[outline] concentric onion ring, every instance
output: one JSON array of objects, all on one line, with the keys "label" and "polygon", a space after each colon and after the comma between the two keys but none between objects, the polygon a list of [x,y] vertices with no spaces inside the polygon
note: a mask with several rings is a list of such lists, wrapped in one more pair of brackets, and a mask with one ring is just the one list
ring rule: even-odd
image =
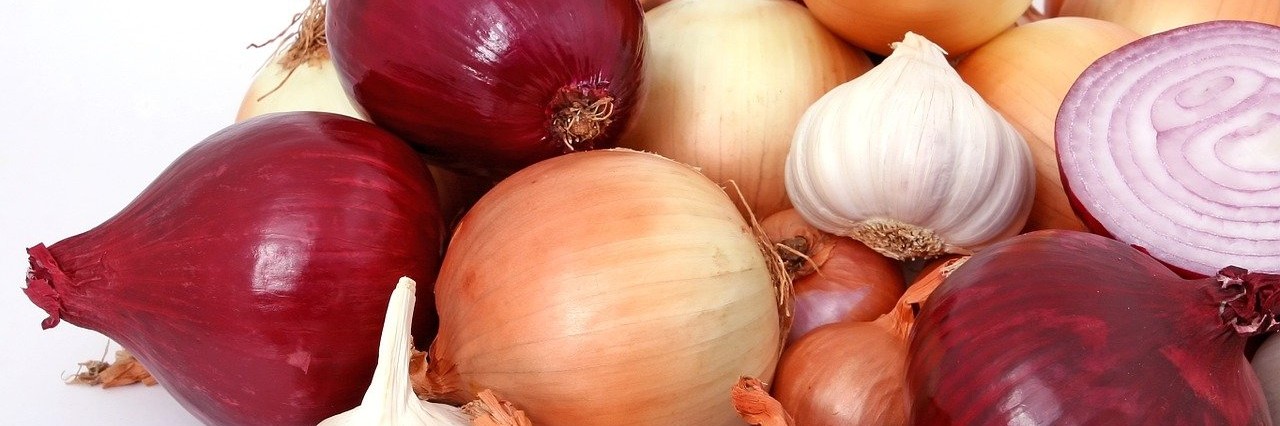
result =
[{"label": "concentric onion ring", "polygon": [[1280,273],[1280,27],[1243,21],[1218,21],[1179,28],[1140,39],[1098,59],[1076,81],[1060,109],[1056,125],[1057,150],[1063,179],[1074,207],[1094,232],[1105,234],[1140,248],[1187,276],[1211,276],[1224,265],[1236,265],[1261,272]]}]

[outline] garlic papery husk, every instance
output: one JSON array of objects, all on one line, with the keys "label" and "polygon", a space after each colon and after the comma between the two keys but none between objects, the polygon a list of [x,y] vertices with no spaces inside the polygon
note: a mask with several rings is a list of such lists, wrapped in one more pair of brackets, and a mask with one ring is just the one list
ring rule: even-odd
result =
[{"label": "garlic papery husk", "polygon": [[1017,131],[956,74],[941,48],[919,35],[908,32],[903,41],[895,44],[893,53],[869,72],[833,89],[810,106],[800,121],[789,152],[785,173],[788,195],[796,210],[813,226],[833,234],[853,237],[886,256],[902,260],[932,257],[946,253],[967,253],[1017,233],[1026,221],[1034,194],[1034,171],[1028,148]]},{"label": "garlic papery husk", "polygon": [[448,426],[465,426],[470,424],[470,418],[459,407],[420,400],[412,390],[409,373],[409,362],[412,349],[411,334],[411,321],[415,303],[416,282],[408,277],[401,277],[391,296],[379,345],[379,360],[374,372],[372,380],[360,406],[322,421],[319,426],[357,425]]}]

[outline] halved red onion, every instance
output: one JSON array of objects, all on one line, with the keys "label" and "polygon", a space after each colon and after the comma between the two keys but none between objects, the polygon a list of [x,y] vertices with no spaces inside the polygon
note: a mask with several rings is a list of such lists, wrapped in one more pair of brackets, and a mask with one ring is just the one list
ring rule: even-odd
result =
[{"label": "halved red onion", "polygon": [[476,174],[501,176],[545,158],[573,151],[613,146],[631,119],[639,94],[644,34],[643,11],[636,0],[329,0],[326,26],[332,58],[347,93],[367,112],[372,121],[406,139],[437,164]]},{"label": "halved red onion", "polygon": [[1280,27],[1243,21],[1217,21],[1183,27],[1140,39],[1097,60],[1075,82],[1060,109],[1056,125],[1057,148],[1063,181],[1075,208],[1092,230],[1138,247],[1186,276],[1212,276],[1223,265],[1230,264],[1261,272],[1280,273]]}]

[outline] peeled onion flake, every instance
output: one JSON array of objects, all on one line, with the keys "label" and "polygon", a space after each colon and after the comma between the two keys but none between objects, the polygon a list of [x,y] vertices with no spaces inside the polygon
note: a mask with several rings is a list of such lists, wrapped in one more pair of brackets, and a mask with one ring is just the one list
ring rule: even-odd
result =
[{"label": "peeled onion flake", "polygon": [[1179,28],[1143,38],[1116,50],[1094,62],[1073,85],[1058,113],[1055,132],[1063,182],[1075,209],[1092,231],[1137,246],[1186,276],[1211,276],[1223,265],[1235,265],[1259,272],[1280,273],[1280,26],[1240,21],[1216,21]]}]

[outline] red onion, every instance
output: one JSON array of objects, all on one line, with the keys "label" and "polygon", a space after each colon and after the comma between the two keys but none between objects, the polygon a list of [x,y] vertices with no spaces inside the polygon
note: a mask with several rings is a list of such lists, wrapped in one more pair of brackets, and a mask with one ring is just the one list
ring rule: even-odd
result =
[{"label": "red onion", "polygon": [[644,32],[642,7],[636,0],[330,0],[326,32],[333,60],[347,93],[363,107],[374,122],[404,137],[436,162],[459,170],[501,176],[545,158],[571,151],[614,146],[634,113],[641,77]]},{"label": "red onion", "polygon": [[1280,275],[1253,273],[1234,267],[1223,268],[1216,278],[1183,279],[1147,255],[1113,239],[1077,231],[1048,230],[1021,235],[984,249],[950,275],[926,301],[916,321],[909,352],[908,381],[913,397],[913,425],[1056,424],[1157,425],[1271,425],[1260,383],[1244,357],[1245,338],[1275,328],[1275,313],[1280,300]]},{"label": "red onion", "polygon": [[[430,284],[438,270],[442,230],[433,184],[426,168],[408,145],[370,123],[335,114],[312,111],[263,115],[224,129],[184,153],[120,213],[94,229],[47,246],[33,246],[25,293],[50,315],[42,325],[48,329],[63,320],[104,334],[126,346],[185,408],[208,424],[309,425],[358,405],[373,373],[386,302],[401,274]],[[422,346],[433,338],[435,323],[431,291],[421,291],[413,327]]]},{"label": "red onion", "polygon": [[1280,273],[1280,143],[1280,88],[1280,26],[1238,21],[1219,21],[1183,27],[1137,40],[1095,61],[1077,80],[1065,98],[1057,118],[1056,137],[1062,176],[1073,206],[1091,230],[1139,247],[1188,277],[1213,276],[1221,265],[1235,265],[1260,272]]}]

